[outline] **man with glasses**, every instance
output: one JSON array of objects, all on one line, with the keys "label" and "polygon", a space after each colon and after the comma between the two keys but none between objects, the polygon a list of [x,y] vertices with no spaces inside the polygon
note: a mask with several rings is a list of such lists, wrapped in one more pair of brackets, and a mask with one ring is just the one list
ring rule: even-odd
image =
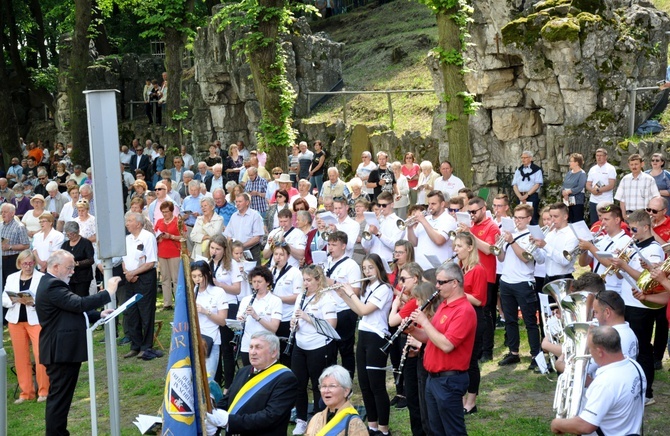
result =
[{"label": "man with glasses", "polygon": [[628,159],[628,163],[631,173],[625,175],[621,180],[615,194],[614,198],[619,201],[623,214],[623,220],[628,221],[628,214],[640,209],[644,209],[652,198],[660,196],[655,180],[652,176],[642,171],[644,167],[642,157],[638,154],[632,154]]},{"label": "man with glasses", "polygon": [[[629,280],[623,280],[621,288],[621,295],[626,305],[625,318],[636,335],[639,343],[638,362],[643,369],[648,382],[645,404],[650,405],[655,403],[652,386],[654,379],[654,352],[652,344],[652,337],[657,311],[663,309],[650,309],[634,297],[632,286]],[[646,211],[641,209],[633,212],[629,216],[629,222],[639,253],[634,252],[628,261],[619,258],[611,259],[614,266],[620,269],[621,274],[627,274],[632,281],[637,281],[643,270],[642,257],[649,268],[663,261],[665,256],[663,249],[654,239],[651,233],[651,221]]]},{"label": "man with glasses", "polygon": [[613,192],[616,180],[616,171],[615,167],[607,162],[607,150],[603,148],[598,148],[595,153],[596,163],[588,172],[586,186],[586,190],[591,193],[589,207],[590,224],[592,225],[598,220],[597,207],[598,203],[605,201],[613,203]]},{"label": "man with glasses", "polygon": [[[348,237],[346,233],[338,230],[332,233],[328,239],[328,250],[329,256],[324,271],[328,285],[332,286],[336,283],[351,283],[361,279],[361,270],[358,263],[345,254],[348,243]],[[355,372],[355,356],[354,349],[356,325],[358,316],[342,299],[336,291],[330,293],[337,306],[337,319],[336,330],[342,339],[336,342],[341,358],[342,366],[351,374],[352,380]],[[360,284],[356,284],[351,286],[355,295],[360,295]]]},{"label": "man with glasses", "polygon": [[[161,181],[156,184],[155,192],[156,194],[156,200],[151,203],[148,208],[148,217],[154,225],[159,221],[157,220],[163,219],[162,211],[161,213],[160,206],[163,202],[168,201],[175,203],[172,198],[167,195],[167,188],[164,182]],[[178,205],[174,203],[174,213],[176,217],[181,213]],[[83,193],[83,186],[82,188],[82,195]]]},{"label": "man with glasses", "polygon": [[[301,261],[304,259],[306,240],[306,235],[300,230],[292,226],[292,212],[287,209],[283,209],[278,212],[278,218],[279,226],[269,233],[266,244],[263,250],[262,254],[265,259],[269,259],[270,264],[269,267],[274,267],[273,253],[276,239],[281,239],[283,244],[287,245],[290,251],[290,255],[288,259],[287,264],[299,269]],[[281,238],[277,235],[281,234]]]},{"label": "man with glasses", "polygon": [[393,261],[393,252],[395,243],[403,237],[404,231],[399,229],[396,222],[400,218],[394,213],[393,204],[393,195],[387,192],[382,192],[378,198],[378,204],[380,208],[380,212],[378,216],[380,223],[379,227],[372,225],[367,225],[366,230],[373,236],[368,240],[362,238],[361,244],[367,253],[374,253],[379,255],[383,261],[389,263]]},{"label": "man with glasses", "polygon": [[521,155],[522,164],[515,172],[512,183],[514,192],[520,203],[530,203],[533,208],[533,217],[531,221],[531,225],[537,225],[539,218],[539,191],[543,183],[543,176],[542,169],[533,162],[533,156],[532,152],[528,150],[524,150]]},{"label": "man with glasses", "polygon": [[[533,211],[531,206],[527,204],[519,204],[514,211],[514,222],[517,230],[513,233],[504,232],[502,236],[506,242],[498,258],[502,265],[500,284],[500,297],[504,315],[507,340],[509,352],[497,363],[501,366],[516,364],[520,362],[519,350],[520,342],[518,319],[518,308],[520,308],[526,329],[532,358],[529,370],[534,370],[538,366],[534,359],[540,352],[540,334],[536,316],[536,312],[539,307],[535,286],[534,269],[536,263],[532,260],[528,261],[524,256],[530,244],[529,232],[527,228],[530,222]],[[540,250],[536,250],[533,254],[536,262],[544,263],[544,253]]]},{"label": "man with glasses", "polygon": [[650,200],[646,209],[645,210],[650,216],[652,227],[652,234],[658,243],[663,244],[670,240],[670,217],[666,216],[666,213],[668,205],[668,201],[663,197],[655,197]]},{"label": "man with glasses", "polygon": [[465,186],[461,179],[454,175],[453,174],[453,167],[449,161],[445,160],[441,164],[439,169],[442,176],[434,181],[433,189],[441,191],[447,197],[451,198],[457,196],[460,189],[465,187]]},{"label": "man with glasses", "polygon": [[[579,240],[579,246],[582,251],[579,257],[579,265],[583,267],[588,266],[593,262],[592,272],[602,275],[613,262],[609,259],[598,254],[604,252],[611,253],[614,257],[618,256],[622,249],[630,242],[631,238],[623,231],[621,226],[622,220],[622,212],[618,205],[611,204],[598,210],[601,223],[601,232],[605,232],[596,242],[583,240]],[[621,292],[621,284],[623,279],[614,274],[608,274],[605,278],[607,289]]]},{"label": "man with glasses", "polygon": [[39,194],[45,197],[49,195],[47,191],[46,186],[49,182],[48,174],[44,171],[40,170],[37,175],[38,179],[38,183],[35,186],[34,190],[34,194]]},{"label": "man with glasses", "polygon": [[560,202],[550,205],[549,212],[553,228],[546,236],[544,240],[532,239],[532,240],[538,248],[543,250],[543,254],[545,258],[546,275],[545,283],[560,279],[573,278],[572,275],[575,269],[574,265],[574,261],[566,259],[563,253],[565,251],[572,252],[577,246],[579,242],[574,233],[568,226],[568,208],[564,203]]},{"label": "man with glasses", "polygon": [[[411,318],[415,323],[407,332],[426,345],[423,362],[424,367],[428,374],[425,391],[426,408],[432,433],[436,435],[467,435],[462,399],[466,392],[469,384],[468,370],[474,343],[477,320],[475,310],[466,297],[463,288],[463,273],[456,263],[448,263],[437,268],[436,280],[437,288],[443,301],[430,321],[419,308],[412,313]],[[421,325],[422,329],[414,328],[416,324]]]},{"label": "man with glasses", "polygon": [[432,190],[427,195],[428,214],[426,216],[418,211],[412,216],[416,217],[416,224],[407,228],[407,238],[414,247],[421,247],[415,251],[416,261],[424,269],[424,277],[432,282],[435,281],[436,269],[425,255],[435,255],[440,262],[448,261],[453,255],[452,244],[448,233],[457,229],[455,218],[445,212],[445,202],[442,191]]}]

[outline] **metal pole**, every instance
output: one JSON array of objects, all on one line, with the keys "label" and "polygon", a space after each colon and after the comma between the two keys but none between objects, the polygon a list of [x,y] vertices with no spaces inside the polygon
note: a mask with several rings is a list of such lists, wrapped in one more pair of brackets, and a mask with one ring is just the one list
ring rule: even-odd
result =
[{"label": "metal pole", "polygon": [[637,85],[633,83],[633,87],[630,89],[629,94],[629,133],[628,131],[629,136],[633,136],[634,132],[635,125],[636,107],[636,100],[637,88],[636,90]]},{"label": "metal pole", "polygon": [[389,111],[390,117],[390,127],[393,128],[394,124],[394,119],[392,103],[391,97],[391,93],[387,92],[387,98]]},{"label": "metal pole", "polygon": [[311,97],[310,92],[307,92],[307,115],[310,115],[311,111]]},{"label": "metal pole", "polygon": [[347,120],[346,103],[346,94],[342,94],[343,102],[343,121],[345,125],[347,124]]},{"label": "metal pole", "polygon": [[132,121],[134,118],[134,104],[131,100],[130,105],[130,120]]},{"label": "metal pole", "polygon": [[[7,420],[7,355],[4,346],[4,327],[0,331],[0,398],[5,399],[0,406],[0,436],[7,436],[8,427]],[[2,249],[0,244],[0,289],[4,289],[3,277],[1,273],[2,269]]]},{"label": "metal pole", "polygon": [[[110,434],[115,435],[120,435],[120,405],[119,390],[118,373],[116,365],[107,364],[107,375],[109,399],[110,419]],[[116,322],[109,322],[104,325],[106,358],[107,362],[117,362],[116,331]],[[111,258],[102,259],[104,275],[103,281],[105,288],[107,283],[113,276],[113,264]],[[117,309],[116,296],[114,295],[106,308]]]},{"label": "metal pole", "polygon": [[94,359],[93,339],[93,335],[90,323],[87,314],[84,312],[86,323],[87,352],[88,356],[89,387],[91,418],[91,432],[92,436],[97,436],[97,405],[95,380]]}]

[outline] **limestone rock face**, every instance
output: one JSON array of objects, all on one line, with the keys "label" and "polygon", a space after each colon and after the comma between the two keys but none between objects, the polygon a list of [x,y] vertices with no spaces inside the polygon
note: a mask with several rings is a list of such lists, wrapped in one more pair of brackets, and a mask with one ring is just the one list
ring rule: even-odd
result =
[{"label": "limestone rock face", "polygon": [[[238,50],[234,50],[233,46],[240,36],[240,30],[227,28],[219,33],[217,22],[212,22],[209,26],[198,29],[194,44],[195,72],[193,94],[189,95],[189,103],[200,98],[204,104],[199,111],[193,113],[192,140],[197,150],[206,150],[208,142],[219,138],[225,145],[240,139],[254,147],[261,114],[260,106],[255,95],[250,68],[245,56]],[[328,91],[341,79],[342,65],[341,61],[343,44],[331,41],[323,32],[313,35],[304,17],[295,22],[294,30],[281,45],[286,58],[287,78],[297,95],[294,113],[296,118],[306,116],[308,109],[307,91]],[[220,6],[214,8],[215,15]]]},{"label": "limestone rock face", "polygon": [[[626,90],[636,86],[652,86],[665,77],[667,45],[664,33],[670,26],[670,18],[646,0],[633,2],[620,0],[571,1],[567,0],[522,1],[476,0],[471,3],[474,8],[473,21],[468,30],[471,36],[467,56],[470,72],[464,78],[469,91],[475,94],[482,107],[470,119],[470,130],[473,153],[474,181],[478,184],[495,184],[496,166],[518,165],[521,151],[528,149],[534,152],[536,162],[542,165],[548,178],[561,180],[565,173],[570,153],[577,152],[584,154],[587,169],[593,162],[594,150],[598,147],[613,149],[628,133],[630,95]],[[439,144],[441,156],[448,148],[443,107],[435,110],[432,134]],[[642,121],[659,95],[653,92],[638,92],[636,102],[636,125]],[[442,94],[442,79],[436,60],[429,56],[427,65],[432,74],[438,95]]]}]

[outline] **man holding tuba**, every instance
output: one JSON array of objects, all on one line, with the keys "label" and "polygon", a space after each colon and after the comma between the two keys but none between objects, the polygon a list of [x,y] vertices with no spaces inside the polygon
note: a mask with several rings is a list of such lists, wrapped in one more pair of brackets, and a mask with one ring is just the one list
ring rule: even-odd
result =
[{"label": "man holding tuba", "polygon": [[[614,203],[598,209],[601,223],[600,232],[606,233],[596,241],[591,241],[579,240],[579,247],[582,252],[579,257],[579,262],[580,266],[588,266],[593,262],[593,272],[598,274],[603,275],[607,269],[612,264],[611,260],[598,255],[598,252],[606,252],[610,253],[616,257],[624,255],[630,250],[628,248],[631,243],[631,238],[621,229],[622,217],[622,213],[620,207]],[[621,292],[621,284],[623,279],[615,273],[611,273],[604,277],[607,289]]]},{"label": "man holding tuba", "polygon": [[648,263],[647,267],[651,267],[663,261],[664,257],[663,249],[654,239],[651,233],[651,221],[645,210],[641,209],[629,213],[629,223],[633,236],[636,240],[639,251],[631,255],[629,263],[619,257],[612,260],[613,265],[632,279],[622,281],[621,294],[626,306],[625,313],[625,318],[636,335],[639,343],[639,351],[637,360],[644,371],[648,384],[646,395],[646,405],[654,404],[652,384],[654,380],[654,356],[652,342],[653,327],[657,309],[650,309],[634,297],[631,282],[638,280],[643,271],[642,258]]},{"label": "man holding tuba", "polygon": [[620,337],[616,329],[609,326],[591,327],[587,342],[591,355],[599,367],[597,376],[586,391],[585,405],[579,415],[568,418],[555,418],[551,424],[551,432],[558,434],[568,433],[575,434],[588,434],[594,432],[607,435],[619,434],[624,435],[639,434],[643,422],[644,406],[643,400],[646,382],[644,375],[637,363],[622,353]]}]

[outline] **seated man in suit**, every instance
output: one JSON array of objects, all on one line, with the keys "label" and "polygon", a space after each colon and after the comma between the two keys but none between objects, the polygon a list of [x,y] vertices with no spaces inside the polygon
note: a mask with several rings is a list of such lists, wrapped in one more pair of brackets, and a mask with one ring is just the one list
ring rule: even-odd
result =
[{"label": "seated man in suit", "polygon": [[47,260],[47,272],[42,279],[36,291],[36,309],[41,327],[39,342],[40,361],[45,367],[51,383],[47,399],[45,415],[46,435],[68,435],[67,418],[78,379],[81,363],[88,359],[86,343],[86,323],[84,313],[88,316],[90,323],[96,322],[101,316],[106,317],[112,310],[106,310],[101,313],[94,310],[110,302],[117,289],[120,278],[116,277],[109,280],[107,290],[90,296],[81,297],[70,290],[68,283],[74,271],[75,262],[72,254],[63,250],[57,250]]},{"label": "seated man in suit", "polygon": [[226,428],[226,434],[235,434],[252,436],[286,436],[291,410],[295,403],[297,388],[297,379],[290,369],[278,363],[279,349],[279,340],[274,334],[267,331],[262,331],[252,334],[249,351],[250,365],[242,368],[237,372],[228,393],[216,406],[212,413],[207,415],[207,435],[214,435],[218,428]]}]

